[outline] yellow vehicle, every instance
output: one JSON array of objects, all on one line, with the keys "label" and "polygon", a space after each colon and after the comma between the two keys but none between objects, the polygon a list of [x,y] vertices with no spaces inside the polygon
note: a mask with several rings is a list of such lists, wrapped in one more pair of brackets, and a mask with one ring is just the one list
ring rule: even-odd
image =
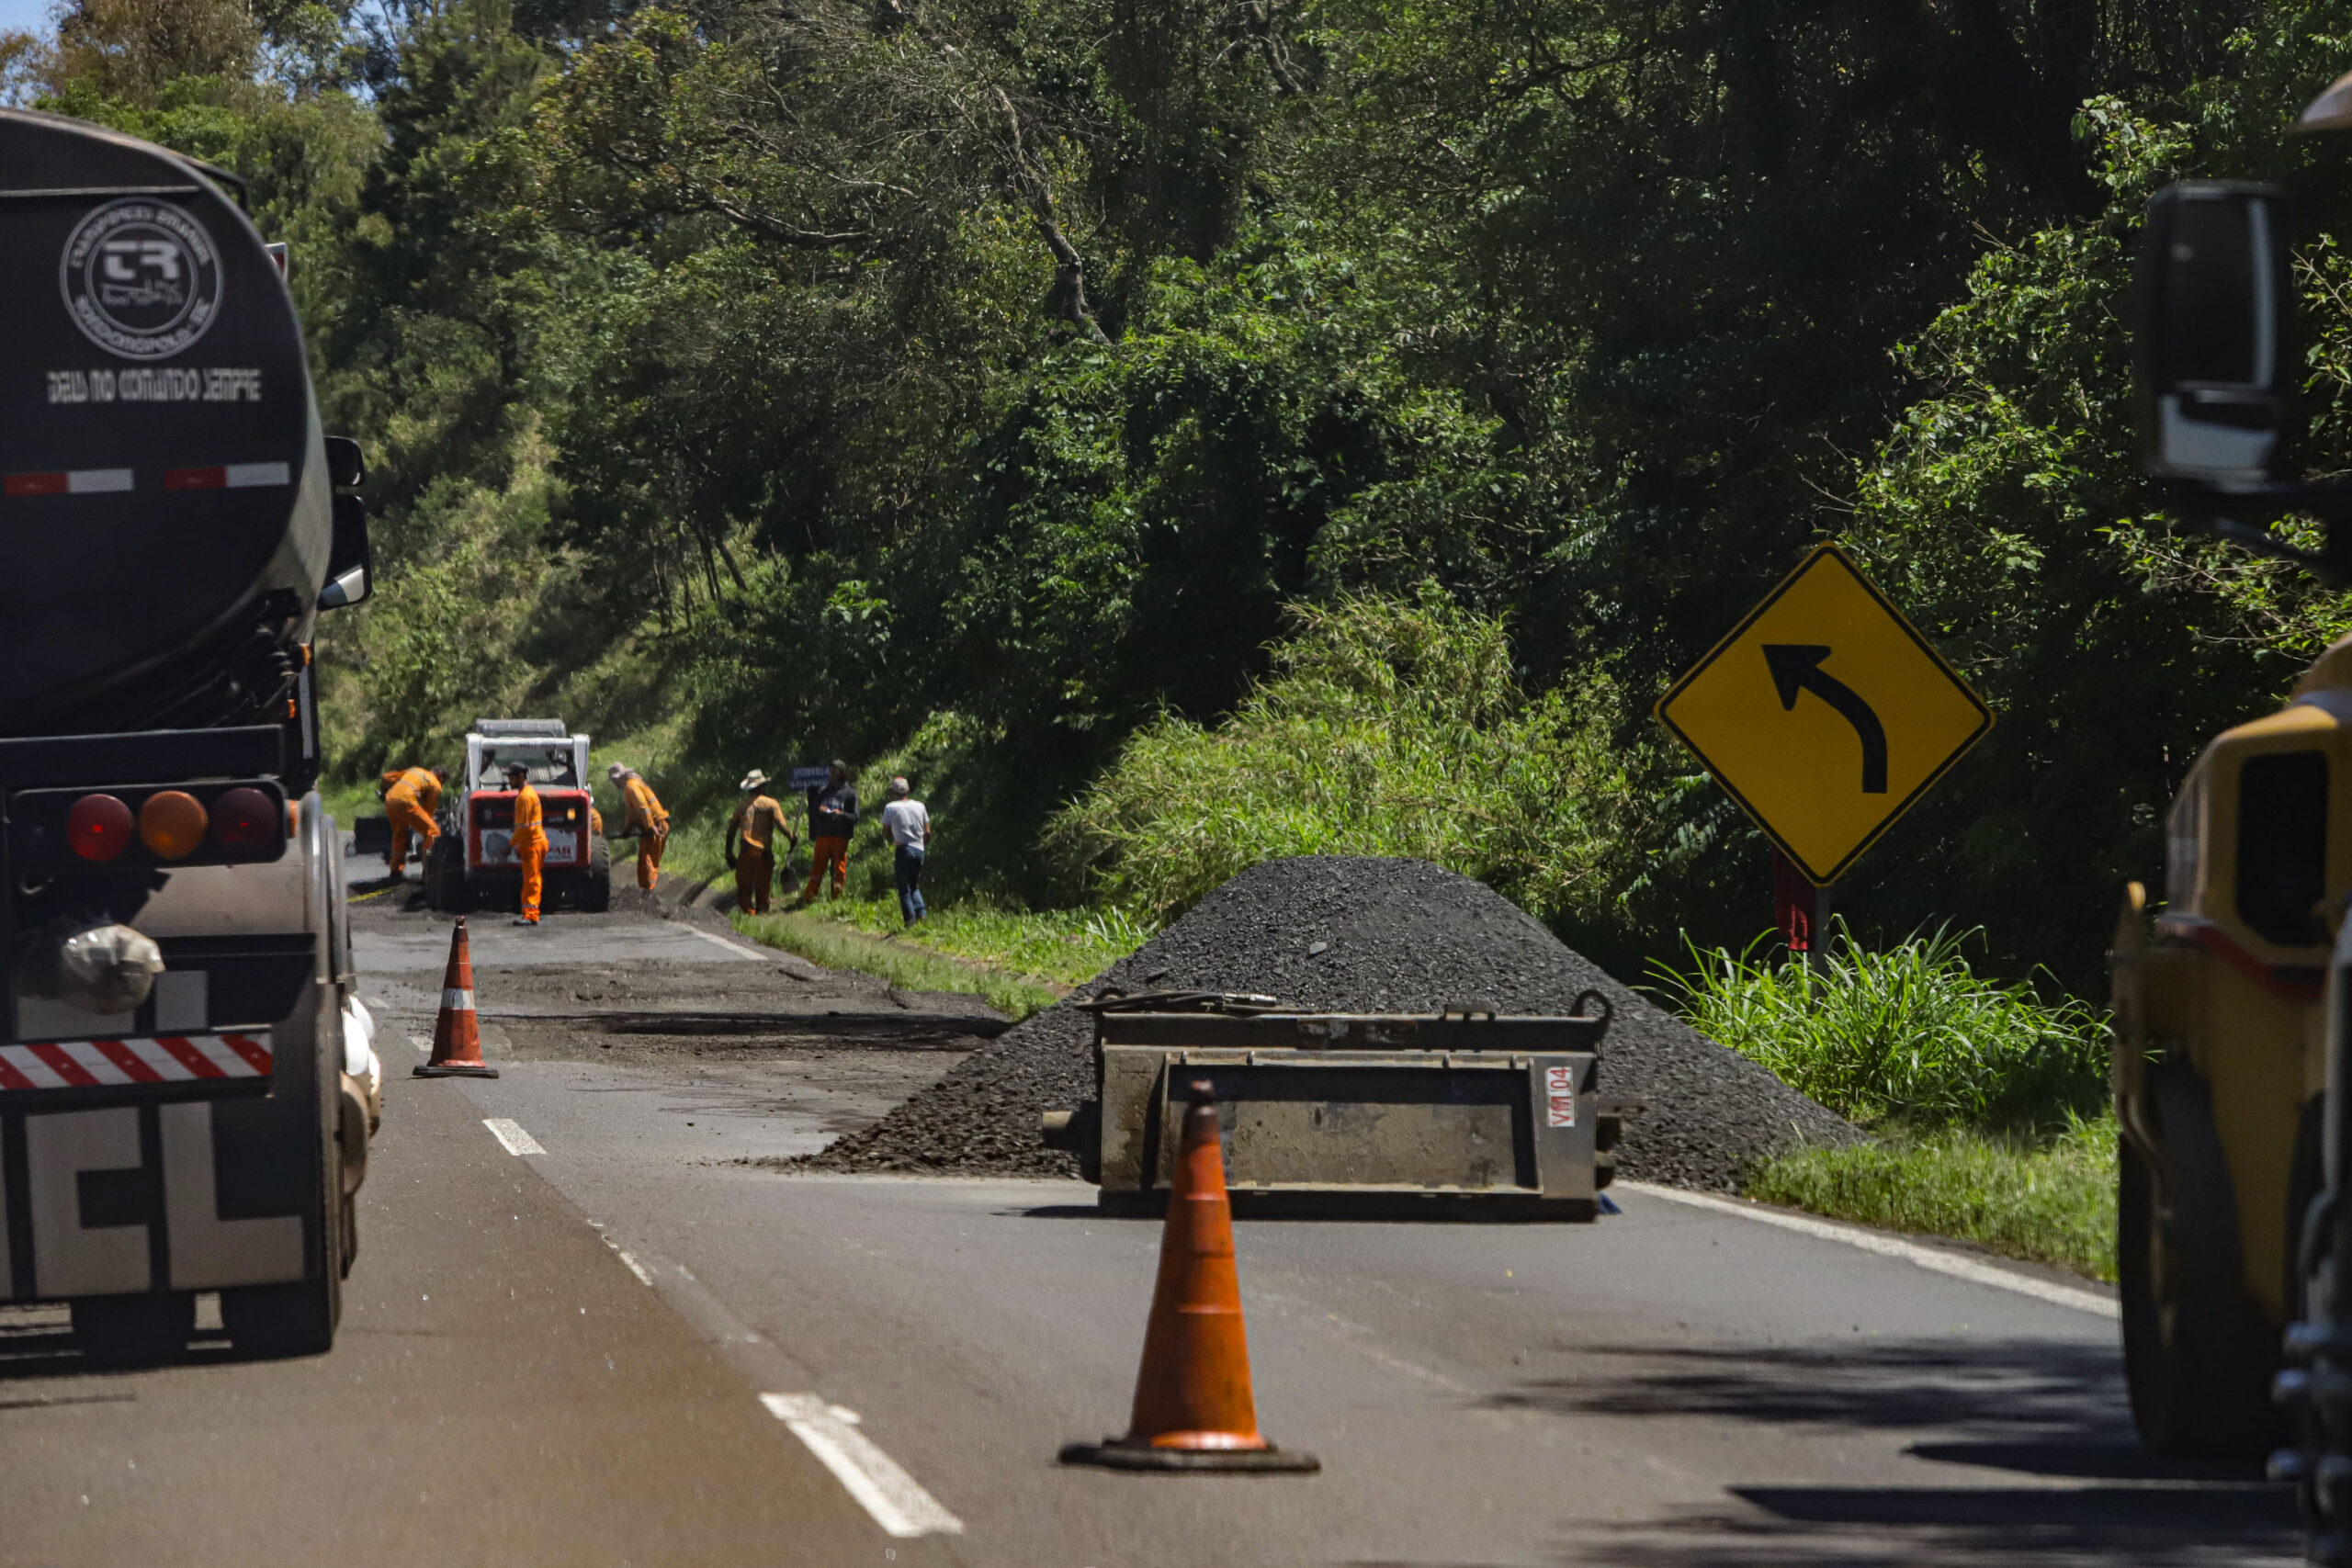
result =
[{"label": "yellow vehicle", "polygon": [[[2230,730],[2211,743],[2189,773],[2170,817],[2165,908],[2151,923],[2145,889],[2130,886],[2114,943],[2115,1101],[2121,1133],[2118,1252],[2127,1382],[2143,1440],[2164,1452],[2257,1452],[2292,1421],[2294,1444],[2271,1455],[2272,1477],[2298,1483],[2313,1562],[2352,1564],[2352,1299],[2336,1264],[2352,1257],[2352,1201],[2341,1201],[2352,1144],[2352,637],[2335,644],[2304,675],[2282,711]],[[2168,509],[2255,551],[2290,560],[2332,584],[2352,583],[2352,481],[2297,479],[2286,467],[2300,358],[2292,351],[2289,224],[2282,193],[2267,186],[2200,180],[2170,186],[2152,197],[2141,243],[2135,377],[2143,467],[2165,485]],[[2352,130],[2352,74],[2305,108],[2299,130]],[[2273,531],[2273,520],[2291,513],[2320,520],[2326,542],[2316,551]]]},{"label": "yellow vehicle", "polygon": [[2129,887],[2114,946],[2114,1094],[2121,1134],[2118,1258],[2127,1374],[2135,1418],[2145,1444],[2164,1453],[2260,1452],[2269,1445],[2278,1418],[2270,1397],[2284,1327],[2299,1314],[2302,1218],[2323,1184],[2320,1137],[2325,1072],[2324,987],[2331,939],[2325,908],[2352,888],[2352,831],[2329,832],[2330,824],[2352,821],[2352,638],[2333,647],[2305,675],[2282,711],[2228,731],[2209,745],[2179,793],[2168,825],[2166,905],[2151,923],[2143,887]]}]

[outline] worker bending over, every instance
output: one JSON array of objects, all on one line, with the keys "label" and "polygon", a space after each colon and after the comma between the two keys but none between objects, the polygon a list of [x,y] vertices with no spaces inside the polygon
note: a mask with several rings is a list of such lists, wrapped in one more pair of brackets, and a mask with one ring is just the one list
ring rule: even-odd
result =
[{"label": "worker bending over", "polygon": [[383,773],[381,793],[390,830],[388,856],[390,879],[396,881],[403,879],[410,834],[417,835],[419,863],[428,864],[430,852],[440,833],[436,819],[446,773],[441,767],[413,767]]},{"label": "worker bending over", "polygon": [[735,873],[739,910],[748,915],[767,913],[775,863],[775,841],[780,833],[788,849],[798,841],[781,804],[763,792],[769,776],[763,771],[754,769],[738,785],[746,794],[726,829],[726,863]]},{"label": "worker bending over", "polygon": [[623,824],[615,837],[635,837],[638,842],[638,886],[650,892],[657,886],[661,863],[670,829],[670,817],[651,789],[637,771],[616,761],[608,770],[608,778],[623,794],[626,807]]},{"label": "worker bending over", "polygon": [[831,868],[831,897],[839,898],[846,893],[846,857],[850,840],[860,818],[855,788],[849,784],[845,762],[836,760],[830,763],[828,785],[810,792],[809,802],[812,865],[800,903],[804,905],[816,901],[828,867]]},{"label": "worker bending over", "polygon": [[544,829],[541,798],[529,784],[527,765],[518,761],[505,765],[507,785],[515,792],[510,842],[520,863],[521,874],[519,926],[535,926],[539,923],[543,884],[543,864],[549,841]]}]

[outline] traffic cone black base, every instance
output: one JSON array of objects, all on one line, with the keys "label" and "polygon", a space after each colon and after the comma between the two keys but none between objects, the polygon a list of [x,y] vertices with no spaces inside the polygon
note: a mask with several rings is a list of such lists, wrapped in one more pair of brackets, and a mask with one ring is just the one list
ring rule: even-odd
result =
[{"label": "traffic cone black base", "polygon": [[1134,1471],[1228,1473],[1246,1472],[1278,1473],[1317,1473],[1322,1469],[1318,1458],[1307,1453],[1285,1451],[1272,1446],[1252,1450],[1198,1450],[1159,1448],[1108,1438],[1101,1444],[1069,1444],[1059,1450],[1058,1462]]}]

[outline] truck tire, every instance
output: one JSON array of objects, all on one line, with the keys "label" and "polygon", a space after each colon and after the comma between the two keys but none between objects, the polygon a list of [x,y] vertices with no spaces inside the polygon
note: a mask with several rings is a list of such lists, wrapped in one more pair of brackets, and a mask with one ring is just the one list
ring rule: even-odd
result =
[{"label": "truck tire", "polygon": [[585,912],[605,912],[609,909],[611,898],[611,854],[608,841],[602,834],[593,837],[589,864],[580,886],[577,908]]},{"label": "truck tire", "polygon": [[445,833],[435,840],[431,852],[427,855],[423,875],[427,907],[440,912],[463,913],[470,911],[473,901],[466,876],[462,845],[453,841],[454,835]]},{"label": "truck tire", "polygon": [[2172,1179],[2166,1182],[2130,1138],[2121,1140],[2119,1166],[2118,1264],[2126,1378],[2134,1421],[2144,1447],[2160,1455],[2185,1457],[2251,1457],[2267,1453],[2281,1425],[2268,1390],[2278,1361],[2279,1338],[2245,1292],[2233,1188],[2212,1119],[2207,1089],[2185,1062],[2153,1068],[2148,1078],[2159,1115]]},{"label": "truck tire", "polygon": [[196,1300],[191,1292],[77,1298],[70,1303],[73,1331],[85,1359],[96,1364],[117,1367],[154,1364],[181,1358],[195,1329]]},{"label": "truck tire", "polygon": [[310,1259],[313,1275],[300,1281],[225,1289],[220,1292],[221,1321],[239,1354],[252,1359],[279,1359],[322,1354],[332,1348],[340,1316],[342,1279],[355,1247],[345,1230],[355,1218],[354,1205],[343,1193],[340,1145],[334,1137],[323,1138],[323,1208],[320,1252]]}]

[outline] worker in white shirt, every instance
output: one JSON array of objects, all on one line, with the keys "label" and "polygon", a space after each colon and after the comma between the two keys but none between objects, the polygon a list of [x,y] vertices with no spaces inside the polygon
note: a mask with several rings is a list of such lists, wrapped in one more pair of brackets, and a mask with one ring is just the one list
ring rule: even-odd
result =
[{"label": "worker in white shirt", "polygon": [[892,777],[888,789],[888,800],[882,811],[882,823],[895,847],[894,868],[896,884],[905,925],[910,927],[922,919],[927,909],[919,886],[932,827],[924,804],[910,798],[910,786],[905,777]]}]

